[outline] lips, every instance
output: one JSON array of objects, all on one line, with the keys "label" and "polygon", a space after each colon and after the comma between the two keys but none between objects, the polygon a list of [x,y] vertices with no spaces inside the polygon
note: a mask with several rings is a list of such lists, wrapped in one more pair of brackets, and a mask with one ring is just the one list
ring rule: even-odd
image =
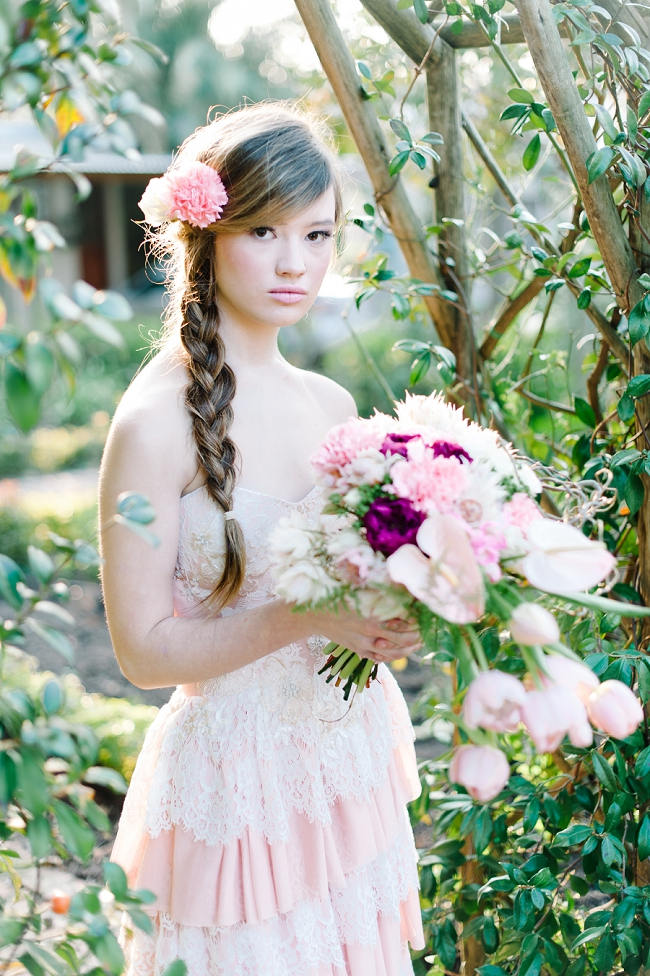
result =
[{"label": "lips", "polygon": [[269,291],[269,293],[273,298],[282,303],[290,304],[299,302],[306,296],[307,292],[301,289],[289,288],[277,288]]}]

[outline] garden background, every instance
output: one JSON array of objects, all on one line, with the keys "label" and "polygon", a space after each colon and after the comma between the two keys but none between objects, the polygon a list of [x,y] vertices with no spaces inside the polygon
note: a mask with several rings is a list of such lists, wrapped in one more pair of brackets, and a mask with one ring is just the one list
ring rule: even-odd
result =
[{"label": "garden background", "polygon": [[[122,957],[114,935],[120,908],[143,926],[146,893],[129,892],[119,868],[101,865],[144,729],[165,692],[148,695],[126,686],[111,658],[97,583],[95,477],[110,415],[159,327],[160,293],[154,268],[144,275],[137,201],[149,177],[161,173],[177,143],[216,106],[227,108],[248,99],[296,97],[331,120],[348,189],[346,245],[310,319],[283,335],[283,350],[294,363],[323,371],[351,389],[364,416],[410,391],[440,390],[561,477],[546,473],[546,507],[601,536],[622,561],[614,597],[645,603],[650,592],[648,423],[650,302],[650,13],[646,2],[385,0],[260,0],[242,5],[232,1],[0,0],[0,351],[4,384],[0,410],[0,671],[0,973],[121,973]],[[416,974],[479,973],[484,976],[647,972],[650,967],[650,737],[647,722],[624,742],[601,736],[592,750],[564,746],[551,756],[534,756],[520,734],[509,736],[510,783],[492,803],[482,806],[448,783],[446,756],[464,683],[449,646],[444,669],[409,665],[401,679],[414,690],[424,789],[411,814],[422,851],[421,887],[428,945],[415,961]],[[625,680],[647,702],[650,692],[645,631],[613,614],[580,615],[560,601],[556,607],[573,646],[599,676]],[[518,675],[517,649],[502,646],[489,621],[480,637],[489,662]],[[145,536],[156,529],[144,500],[131,495],[114,515]]]}]

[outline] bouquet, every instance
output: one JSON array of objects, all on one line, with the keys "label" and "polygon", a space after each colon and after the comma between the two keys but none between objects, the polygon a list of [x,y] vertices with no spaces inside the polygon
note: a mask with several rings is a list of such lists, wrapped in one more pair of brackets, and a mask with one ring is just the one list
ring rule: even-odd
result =
[{"label": "bouquet", "polygon": [[[627,720],[617,726],[618,732],[641,720],[641,708],[634,694],[622,682],[600,682],[562,641],[556,617],[540,603],[546,593],[570,602],[631,615],[645,615],[649,610],[586,593],[614,573],[615,561],[602,542],[590,540],[576,527],[545,515],[536,501],[543,488],[530,462],[522,457],[494,431],[472,423],[438,394],[410,396],[396,406],[396,417],[377,412],[370,419],[353,419],[332,429],[311,460],[326,499],[315,523],[296,512],[279,523],[270,539],[278,594],[300,609],[343,606],[382,619],[397,617],[416,619],[425,647],[435,655],[440,624],[453,641],[454,654],[468,686],[461,718],[476,744],[461,747],[455,756],[451,774],[471,782],[473,765],[489,759],[497,781],[508,772],[506,759],[477,730],[509,731],[522,721],[539,749],[554,749],[567,733],[577,745],[591,743],[591,723],[602,728],[615,698]],[[342,686],[346,701],[354,688],[360,693],[377,674],[378,664],[332,642],[326,646],[325,679]],[[488,619],[502,639],[517,642],[529,674],[529,688],[513,676],[490,668],[478,630]]]}]

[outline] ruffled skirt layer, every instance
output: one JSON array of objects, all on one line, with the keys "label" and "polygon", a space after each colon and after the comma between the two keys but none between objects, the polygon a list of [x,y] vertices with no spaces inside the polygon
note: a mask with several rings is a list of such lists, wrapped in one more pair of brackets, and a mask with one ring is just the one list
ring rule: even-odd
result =
[{"label": "ruffled skirt layer", "polygon": [[[131,885],[156,892],[153,937],[137,930],[124,935],[128,976],[159,976],[175,957],[185,959],[189,976],[392,976],[412,974],[407,942],[417,949],[424,947],[419,905],[416,854],[404,804],[419,793],[410,722],[401,694],[384,668],[380,686],[377,682],[338,726],[327,728],[316,720],[281,722],[256,699],[222,702],[175,693],[148,733],[127,799],[112,858],[125,868]],[[186,794],[191,781],[195,784],[194,797]]]}]

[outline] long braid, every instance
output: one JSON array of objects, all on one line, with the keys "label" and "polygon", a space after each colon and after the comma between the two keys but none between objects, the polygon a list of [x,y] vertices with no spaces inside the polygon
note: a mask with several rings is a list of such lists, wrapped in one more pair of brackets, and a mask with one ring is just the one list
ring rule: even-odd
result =
[{"label": "long braid", "polygon": [[[188,275],[187,281],[195,284],[187,287],[181,300],[182,322],[180,332],[181,341],[188,355],[187,367],[190,379],[186,389],[185,402],[191,417],[198,462],[206,474],[206,488],[211,498],[225,512],[230,511],[236,478],[237,448],[228,433],[233,421],[232,402],[237,384],[233,371],[225,361],[225,347],[219,332],[219,322],[214,275],[210,273],[212,261],[209,256],[196,276]],[[226,519],[225,524],[226,553],[222,575],[209,598],[224,606],[240,589],[245,573],[245,545],[242,531],[236,519]]]}]

